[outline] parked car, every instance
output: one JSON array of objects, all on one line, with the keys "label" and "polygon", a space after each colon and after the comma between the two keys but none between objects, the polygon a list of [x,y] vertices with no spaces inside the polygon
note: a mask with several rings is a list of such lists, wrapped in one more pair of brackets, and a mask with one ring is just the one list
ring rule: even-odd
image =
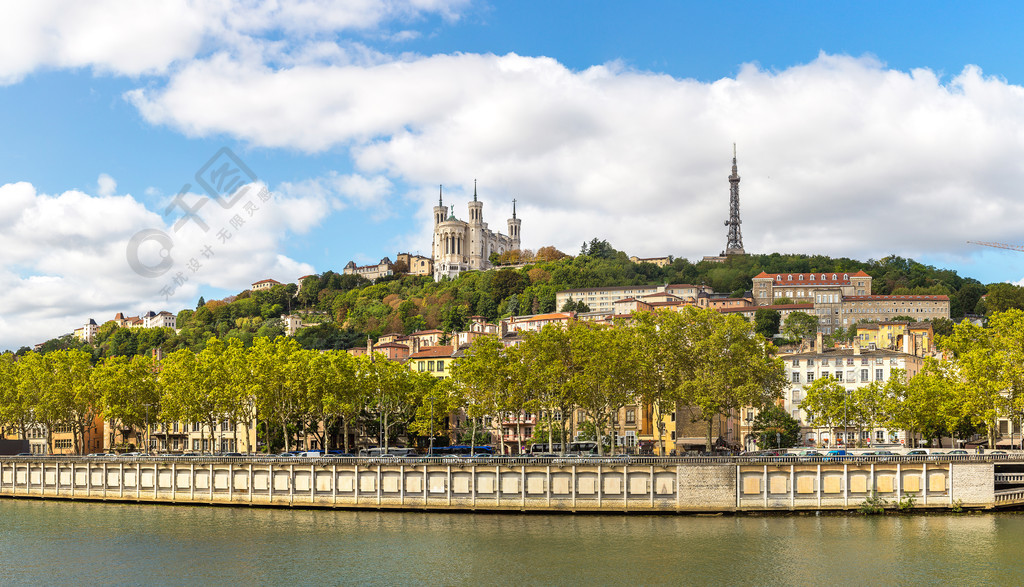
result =
[{"label": "parked car", "polygon": [[929,452],[925,449],[912,449],[905,454],[908,456],[927,456]]},{"label": "parked car", "polygon": [[805,449],[798,452],[797,456],[800,461],[814,461],[822,456],[820,452],[816,450]]},{"label": "parked car", "polygon": [[967,455],[972,454],[968,451],[963,449],[954,449],[945,454],[952,455]]},{"label": "parked car", "polygon": [[848,456],[847,450],[842,449],[835,449],[825,452],[825,460],[830,462],[835,461],[840,461],[845,460]]}]

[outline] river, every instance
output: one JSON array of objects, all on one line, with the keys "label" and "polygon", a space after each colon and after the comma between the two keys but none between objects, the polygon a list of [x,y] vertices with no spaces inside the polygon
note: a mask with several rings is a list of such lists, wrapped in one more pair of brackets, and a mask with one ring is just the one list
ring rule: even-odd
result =
[{"label": "river", "polygon": [[607,584],[732,585],[888,584],[1009,585],[1024,583],[1020,554],[1024,538],[1024,516],[1014,513],[864,517],[856,515],[744,516],[696,517],[687,516],[487,514],[304,510],[116,504],[0,499],[0,583],[5,585],[324,584],[399,585]]}]

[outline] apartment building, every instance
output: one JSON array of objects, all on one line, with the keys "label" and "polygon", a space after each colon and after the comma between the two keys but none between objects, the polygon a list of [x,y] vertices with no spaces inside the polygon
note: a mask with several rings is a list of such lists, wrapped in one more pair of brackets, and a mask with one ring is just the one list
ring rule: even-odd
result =
[{"label": "apartment building", "polygon": [[[849,445],[858,442],[856,426],[851,422],[845,429],[841,426],[833,430],[809,425],[807,412],[800,406],[806,395],[806,386],[821,378],[831,377],[841,384],[849,392],[875,381],[887,382],[897,370],[902,370],[909,379],[923,368],[924,358],[915,355],[888,349],[862,350],[858,344],[848,348],[821,348],[819,335],[819,343],[813,351],[783,355],[788,385],[784,393],[783,408],[802,424],[802,443],[809,446]],[[876,428],[862,431],[861,441],[865,443],[876,442],[905,442],[905,434],[901,431]]]},{"label": "apartment building", "polygon": [[639,299],[650,294],[669,294],[685,300],[689,298],[695,299],[700,292],[713,293],[712,287],[703,285],[675,284],[666,285],[636,285],[564,290],[556,293],[556,308],[562,308],[567,301],[583,302],[593,311],[612,311],[614,302],[621,299],[631,297]]},{"label": "apartment building", "polygon": [[771,305],[781,298],[787,298],[794,303],[809,303],[838,302],[842,296],[871,296],[872,277],[861,270],[855,273],[786,273],[770,274],[762,272],[753,278],[753,294],[756,304],[762,306]]}]

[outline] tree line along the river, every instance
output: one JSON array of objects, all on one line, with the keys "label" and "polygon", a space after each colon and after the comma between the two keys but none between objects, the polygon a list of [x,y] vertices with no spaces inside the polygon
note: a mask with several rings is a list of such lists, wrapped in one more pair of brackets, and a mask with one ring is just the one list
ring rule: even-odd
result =
[{"label": "tree line along the river", "polygon": [[801,404],[811,425],[835,430],[850,427],[862,431],[877,428],[903,430],[926,439],[939,441],[943,437],[966,439],[982,434],[987,436],[990,447],[995,446],[999,418],[1005,418],[1019,425],[1024,417],[1024,311],[1014,309],[992,315],[984,328],[964,321],[954,326],[950,335],[936,338],[943,358],[926,358],[922,370],[910,377],[899,371],[887,381],[875,381],[848,391],[842,383],[830,377],[818,378],[806,388],[806,395]]},{"label": "tree line along the river", "polygon": [[[350,427],[362,438],[382,438],[387,445],[404,436],[406,440],[446,431],[456,438],[463,434],[475,443],[480,431],[522,413],[543,414],[537,431],[558,439],[589,432],[603,452],[607,437],[614,437],[613,414],[628,404],[652,406],[657,414],[668,414],[681,404],[693,406],[700,419],[708,422],[707,442],[710,449],[712,418],[748,405],[765,406],[778,399],[785,384],[783,365],[772,346],[741,317],[691,307],[682,312],[639,313],[634,320],[610,328],[580,321],[564,327],[550,325],[536,333],[524,333],[520,345],[507,347],[495,336],[480,336],[455,363],[444,380],[377,355],[355,357],[344,351],[309,351],[289,337],[259,338],[248,349],[237,339],[209,339],[201,352],[180,348],[157,363],[147,356],[109,357],[92,367],[88,353],[74,349],[0,359],[0,424],[25,434],[33,424],[42,424],[50,436],[57,427],[75,431],[75,449],[83,445],[85,431],[99,415],[115,429],[126,427],[147,431],[154,423],[199,423],[212,435],[220,422],[231,422],[231,431],[260,429],[264,439],[280,437],[286,450],[294,433],[314,435],[328,449],[339,431],[347,453]],[[663,418],[653,422],[665,434]],[[449,422],[457,422],[458,429],[448,430]]]},{"label": "tree line along the river", "polygon": [[[88,353],[75,349],[0,357],[0,424],[25,436],[30,426],[41,423],[49,434],[59,428],[74,430],[76,451],[97,415],[118,426],[147,430],[156,422],[200,423],[212,436],[218,422],[229,421],[235,431],[259,426],[265,440],[279,438],[287,450],[294,434],[314,434],[326,448],[340,435],[347,452],[350,426],[363,438],[383,438],[385,443],[443,432],[475,442],[490,417],[500,421],[522,412],[543,414],[534,432],[557,440],[589,435],[602,449],[615,434],[614,416],[624,405],[649,405],[656,414],[666,414],[683,405],[691,407],[698,420],[707,424],[707,443],[710,450],[712,419],[746,406],[767,407],[778,401],[786,384],[783,363],[773,346],[741,317],[690,307],[683,312],[638,313],[633,320],[608,328],[581,321],[524,335],[521,344],[507,348],[494,336],[481,337],[458,359],[444,380],[379,356],[355,357],[346,352],[305,350],[293,339],[260,337],[248,348],[239,339],[209,339],[200,352],[181,348],[157,363],[145,355],[108,357],[94,366]],[[849,391],[831,378],[819,378],[807,387],[802,406],[813,426],[902,429],[929,438],[987,433],[994,443],[997,417],[1020,420],[1024,414],[1024,311],[1012,310],[992,315],[986,328],[964,321],[937,342],[947,358],[926,360],[923,370],[908,379],[899,375]],[[664,438],[664,419],[655,416],[653,423]],[[581,413],[582,418],[557,417]]]},{"label": "tree line along the river", "polygon": [[[211,337],[240,340],[247,348],[259,337],[273,338],[284,333],[281,314],[299,312],[307,326],[294,335],[303,349],[344,349],[365,345],[366,339],[393,332],[408,334],[416,330],[438,328],[446,332],[462,329],[474,314],[491,321],[504,317],[556,311],[556,292],[567,289],[646,284],[685,283],[709,285],[716,291],[738,294],[751,288],[751,278],[760,272],[855,272],[862,269],[873,277],[872,294],[941,294],[950,296],[951,317],[956,322],[966,313],[983,314],[1024,307],[1024,289],[1010,284],[983,285],[975,280],[896,256],[863,262],[845,258],[783,254],[731,256],[724,263],[698,262],[677,258],[663,268],[650,263],[636,263],[604,241],[595,239],[584,245],[578,255],[571,257],[549,246],[531,254],[524,250],[506,259],[517,266],[463,273],[459,277],[435,282],[429,277],[398,273],[371,283],[358,275],[344,275],[329,271],[303,279],[301,284],[284,284],[262,291],[244,291],[223,300],[200,300],[196,307],[177,312],[177,330],[122,328],[101,319],[99,332],[92,344],[79,342],[69,335],[43,343],[42,352],[78,347],[92,355],[94,363],[108,356],[146,354],[156,347],[168,353],[185,347],[200,352]],[[26,346],[18,354],[30,351]]]}]

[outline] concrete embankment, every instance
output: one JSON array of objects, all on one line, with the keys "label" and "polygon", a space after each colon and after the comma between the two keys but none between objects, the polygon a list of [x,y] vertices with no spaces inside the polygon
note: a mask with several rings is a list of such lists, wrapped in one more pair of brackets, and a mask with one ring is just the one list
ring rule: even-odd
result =
[{"label": "concrete embankment", "polygon": [[854,458],[843,460],[784,458],[721,458],[543,459],[406,459],[219,457],[0,457],[0,497],[77,499],[116,501],[299,507],[495,511],[699,513],[704,512],[830,510],[857,509],[871,494],[892,504],[912,498],[915,508],[989,508],[1014,505],[1024,497],[995,491],[996,466],[1005,464],[997,458],[971,456],[957,459],[902,457],[880,459]]}]

